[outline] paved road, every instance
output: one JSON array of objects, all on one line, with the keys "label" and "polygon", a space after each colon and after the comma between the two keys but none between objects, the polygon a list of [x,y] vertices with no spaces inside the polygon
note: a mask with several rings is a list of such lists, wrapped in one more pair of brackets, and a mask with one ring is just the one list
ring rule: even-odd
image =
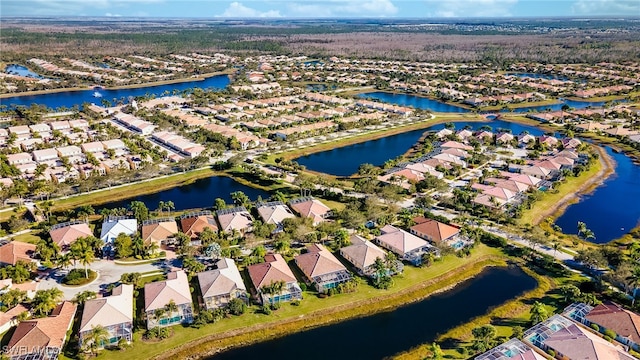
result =
[{"label": "paved road", "polygon": [[[93,291],[97,293],[105,289],[108,284],[116,282],[120,280],[122,274],[138,272],[142,273],[156,270],[165,271],[171,267],[177,265],[172,262],[166,263],[163,259],[151,264],[127,265],[116,265],[113,261],[99,260],[91,264],[89,268],[99,273],[98,278],[93,283],[78,287],[67,287],[61,285],[61,281],[67,270],[54,270],[45,278],[40,281],[37,288],[39,290],[57,287],[63,291],[65,299],[69,300],[73,299],[76,294],[83,291]],[[77,268],[83,268],[79,263]]]}]

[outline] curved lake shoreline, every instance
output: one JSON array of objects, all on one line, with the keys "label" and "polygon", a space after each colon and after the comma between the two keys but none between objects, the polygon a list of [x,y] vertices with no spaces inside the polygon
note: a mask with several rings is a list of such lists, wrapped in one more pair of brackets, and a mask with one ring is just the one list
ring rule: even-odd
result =
[{"label": "curved lake shoreline", "polygon": [[[331,325],[319,327],[267,341],[222,352],[207,358],[216,360],[245,359],[251,354],[261,353],[265,359],[298,359],[301,355],[306,359],[324,359],[326,354],[322,352],[309,352],[315,343],[330,343],[331,339],[348,339],[350,346],[337,353],[332,353],[332,359],[345,359],[364,358],[368,359],[383,358],[417,345],[434,340],[439,333],[467,322],[478,316],[485,314],[486,310],[502,304],[536,288],[537,282],[516,267],[504,268],[489,267],[470,279],[463,280],[431,294],[427,298],[387,311],[348,320]],[[377,334],[384,334],[386,341],[371,343]],[[472,296],[473,302],[467,302]]]},{"label": "curved lake shoreline", "polygon": [[[200,338],[187,342],[156,356],[156,359],[191,358],[199,358],[212,355],[227,349],[282,337],[295,333],[342,322],[351,319],[364,317],[383,312],[387,313],[399,307],[418,302],[435,294],[445,288],[472,278],[489,267],[505,268],[506,264],[504,256],[495,249],[480,245],[470,258],[464,260],[449,258],[443,262],[439,262],[426,269],[411,269],[415,272],[426,272],[424,279],[393,287],[388,291],[382,291],[383,295],[360,297],[349,302],[351,294],[344,294],[342,299],[314,299],[315,303],[332,302],[336,305],[321,307],[308,313],[290,316],[277,320],[238,328],[233,327],[218,333],[207,334]],[[380,293],[379,290],[366,288],[357,290],[367,293]],[[284,304],[285,309],[291,305]],[[457,271],[451,271],[452,267]]]}]

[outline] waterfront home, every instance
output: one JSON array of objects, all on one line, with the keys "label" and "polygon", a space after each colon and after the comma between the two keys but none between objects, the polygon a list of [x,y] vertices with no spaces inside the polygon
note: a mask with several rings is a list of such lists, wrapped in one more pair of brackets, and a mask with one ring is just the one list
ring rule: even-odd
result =
[{"label": "waterfront home", "polygon": [[105,248],[110,249],[118,235],[123,234],[133,236],[137,233],[137,220],[134,218],[121,217],[117,217],[109,216],[102,224],[100,239],[103,241]]},{"label": "waterfront home", "polygon": [[77,309],[77,305],[69,301],[65,301],[57,306],[48,317],[22,321],[15,330],[6,348],[6,352],[12,360],[23,359],[51,360],[58,359],[71,327]]},{"label": "waterfront home", "polygon": [[471,151],[475,149],[471,146],[455,141],[448,141],[442,144],[441,143],[440,148],[445,149],[451,148],[463,150],[467,151]]},{"label": "waterfront home", "polygon": [[133,322],[134,290],[133,285],[127,284],[121,284],[113,289],[111,295],[106,297],[88,300],[84,304],[82,316],[79,331],[79,340],[81,348],[91,333],[93,328],[97,326],[102,326],[108,331],[108,340],[97,344],[99,349],[108,346],[117,345],[122,338],[128,343],[132,342]]},{"label": "waterfront home", "polygon": [[417,217],[412,220],[417,224],[410,228],[410,233],[430,242],[437,244],[454,240],[460,234],[460,229],[450,225],[439,222],[439,221],[422,217]]},{"label": "waterfront home", "polygon": [[414,265],[419,266],[422,262],[422,255],[430,252],[434,252],[435,248],[422,239],[401,229],[395,227],[391,225],[386,225],[381,229],[381,234],[375,238],[375,242],[382,247],[393,252],[398,255],[400,259],[409,262]]},{"label": "waterfront home", "polygon": [[165,245],[173,239],[178,230],[177,224],[173,218],[164,218],[160,219],[144,220],[141,231],[143,241],[147,244],[152,243],[156,243],[159,245]]},{"label": "waterfront home", "polygon": [[440,179],[444,178],[444,174],[442,172],[438,171],[434,167],[423,162],[419,162],[421,163],[413,163],[406,166],[405,168],[423,173],[423,174],[433,176],[439,179]]},{"label": "waterfront home", "polygon": [[93,231],[91,230],[86,222],[78,221],[71,222],[67,222],[54,225],[49,232],[52,241],[58,245],[62,249],[66,249],[79,238],[93,236]]},{"label": "waterfront home", "polygon": [[36,245],[17,241],[10,241],[0,246],[0,265],[16,265],[20,261],[27,263],[33,261],[31,257],[35,254],[36,250]]},{"label": "waterfront home", "polygon": [[482,354],[475,357],[475,360],[547,360],[546,356],[541,355],[524,343],[516,338],[513,338],[508,341],[493,348]]},{"label": "waterfront home", "polygon": [[582,359],[605,360],[632,360],[635,358],[628,354],[622,346],[611,343],[587,329],[575,324],[572,324],[567,327],[557,331],[545,339],[542,343],[542,350],[547,351],[552,350],[555,354],[556,358],[563,359]]},{"label": "waterfront home", "polygon": [[335,288],[340,284],[351,280],[351,275],[338,259],[322,245],[318,244],[312,244],[307,247],[307,252],[295,257],[295,262],[299,269],[305,274],[307,282],[315,287],[318,292],[325,293],[330,289]]},{"label": "waterfront home", "polygon": [[493,209],[498,209],[502,207],[502,206],[506,204],[506,201],[490,195],[486,194],[478,194],[472,201],[473,203],[487,207]]},{"label": "waterfront home", "polygon": [[202,211],[202,212],[183,214],[179,220],[181,231],[192,239],[192,241],[197,239],[199,235],[203,230],[208,228],[214,232],[218,232],[218,227],[216,223],[215,219],[210,211]]},{"label": "waterfront home", "polygon": [[[375,266],[374,266],[376,259],[386,260],[387,255],[385,251],[371,242],[357,235],[351,235],[351,245],[340,249],[340,255],[347,261],[352,264],[358,274],[362,276],[374,276],[376,272]],[[399,263],[399,268],[401,268],[403,264]]]},{"label": "waterfront home", "polygon": [[211,310],[227,306],[230,301],[237,298],[242,300],[248,303],[248,297],[246,288],[244,284],[240,273],[234,261],[228,258],[222,258],[216,262],[216,269],[198,273],[197,275],[204,305],[207,310]]},{"label": "waterfront home", "polygon": [[[180,323],[191,323],[193,320],[193,310],[189,282],[186,273],[181,270],[167,273],[167,280],[155,282],[147,283],[144,288],[144,311],[146,315],[147,323],[147,328],[171,326]],[[176,305],[174,309],[171,309],[172,305]]]},{"label": "waterfront home", "polygon": [[[247,270],[258,298],[262,304],[269,304],[302,299],[302,291],[298,283],[296,278],[284,259],[280,254],[267,254],[265,257],[265,262],[248,266]],[[275,289],[273,285],[277,283],[283,283],[284,285]]]},{"label": "waterfront home", "polygon": [[595,324],[599,327],[601,332],[608,330],[615,332],[616,336],[615,340],[636,350],[640,349],[640,315],[625,309],[613,302],[607,301],[593,307],[583,303],[575,303],[566,308],[563,314],[589,327]]},{"label": "waterfront home", "polygon": [[228,209],[218,210],[216,213],[220,226],[220,230],[226,232],[230,232],[237,231],[241,233],[245,233],[251,231],[252,227],[253,219],[250,214],[245,207],[240,206]]},{"label": "waterfront home", "polygon": [[283,202],[277,201],[273,201],[275,202],[260,203],[256,205],[256,209],[262,220],[266,224],[272,224],[276,225],[276,232],[282,231],[282,223],[284,219],[290,218],[294,218],[295,216],[287,206]]},{"label": "waterfront home", "polygon": [[330,208],[318,200],[311,197],[301,197],[291,200],[289,203],[290,207],[302,217],[307,217],[312,218],[314,227],[326,219],[331,216],[331,212]]},{"label": "waterfront home", "polygon": [[14,326],[18,325],[19,321],[18,318],[22,313],[29,312],[28,308],[21,304],[19,304],[7,310],[6,312],[0,311],[0,334],[4,334],[7,331]]}]

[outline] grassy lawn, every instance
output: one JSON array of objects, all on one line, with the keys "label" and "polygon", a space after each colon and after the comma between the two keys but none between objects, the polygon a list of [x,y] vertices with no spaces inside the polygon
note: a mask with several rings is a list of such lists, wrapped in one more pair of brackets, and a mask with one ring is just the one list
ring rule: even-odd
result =
[{"label": "grassy lawn", "polygon": [[524,211],[521,218],[517,220],[521,224],[537,224],[543,220],[546,216],[559,216],[561,211],[563,211],[563,207],[558,208],[558,206],[566,196],[579,192],[603,167],[602,162],[598,161],[591,166],[589,170],[584,172],[577,178],[568,178],[568,181],[556,187],[557,193],[545,192],[540,200],[536,201],[530,209]]},{"label": "grassy lawn", "polygon": [[36,244],[42,239],[40,238],[38,230],[33,232],[19,235],[12,238],[12,240],[23,242],[27,243]]},{"label": "grassy lawn", "polygon": [[[180,358],[195,354],[202,356],[204,352],[239,344],[244,344],[294,332],[307,328],[386,310],[420,299],[441,288],[454,284],[478,273],[484,266],[504,264],[500,250],[479,245],[470,258],[461,258],[449,256],[427,268],[415,268],[407,266],[403,275],[396,277],[394,285],[391,290],[378,290],[362,282],[355,293],[343,294],[321,299],[308,291],[298,307],[284,303],[281,308],[268,316],[257,312],[257,307],[253,306],[243,315],[238,317],[234,316],[216,323],[197,328],[177,326],[171,338],[158,343],[149,343],[141,340],[142,332],[136,332],[134,346],[125,352],[116,352],[106,351],[99,357],[107,359],[121,358],[123,354],[128,358],[143,359],[155,357]],[[180,350],[179,354],[168,352],[190,342],[196,343]]]}]

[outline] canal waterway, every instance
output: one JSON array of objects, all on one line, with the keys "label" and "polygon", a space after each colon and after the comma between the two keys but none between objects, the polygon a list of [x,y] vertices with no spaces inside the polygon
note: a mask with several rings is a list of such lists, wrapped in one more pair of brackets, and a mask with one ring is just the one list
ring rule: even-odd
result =
[{"label": "canal waterway", "polygon": [[214,176],[197,180],[192,183],[151,194],[143,195],[104,204],[96,207],[95,209],[127,207],[133,201],[142,201],[150,209],[157,209],[160,201],[172,201],[175,206],[175,210],[181,210],[203,208],[211,208],[216,198],[224,199],[229,204],[233,203],[230,195],[232,192],[241,191],[245,193],[251,200],[255,201],[260,196],[265,199],[270,196],[268,192],[241,184],[231,178],[223,176]]},{"label": "canal waterway", "polygon": [[[401,93],[395,93],[380,91],[359,94],[358,97],[363,98],[369,98],[383,102],[397,105],[413,107],[417,109],[428,110],[435,112],[450,113],[467,113],[472,111],[465,108],[445,103],[425,97]],[[560,111],[565,104],[574,109],[583,109],[589,107],[595,108],[604,106],[605,102],[576,101],[562,98],[555,104],[524,107],[507,110],[498,110],[492,112],[507,112],[522,113],[552,111]],[[616,102],[623,102],[626,100],[619,100]]]},{"label": "canal waterway", "polygon": [[[94,103],[100,105],[103,99],[112,102],[122,99],[126,102],[129,97],[133,97],[149,95],[161,96],[167,92],[171,94],[175,91],[183,91],[197,87],[204,89],[224,89],[230,82],[229,76],[224,75],[220,75],[198,80],[145,87],[118,89],[96,89],[59,92],[36,95],[25,95],[0,99],[0,104],[10,106],[16,106],[20,105],[27,106],[34,104],[44,105],[50,108],[66,107],[70,108],[76,105],[80,106],[84,103]],[[96,97],[96,90],[100,97]]]},{"label": "canal waterway", "polygon": [[[312,154],[294,159],[309,170],[340,176],[348,176],[356,173],[361,164],[368,163],[379,166],[388,160],[403,154],[420,139],[426,131],[443,129],[446,124],[439,124],[427,128],[410,131],[381,138]],[[456,129],[460,130],[466,127],[477,130],[484,126],[490,126],[493,132],[502,129],[506,129],[516,134],[526,131],[535,136],[543,135],[543,131],[535,127],[498,120],[494,120],[490,122],[455,122]]]},{"label": "canal waterway", "polygon": [[231,350],[208,358],[214,360],[250,359],[258,354],[261,359],[286,360],[290,359],[321,360],[329,358],[333,360],[370,359],[382,359],[421,344],[433,342],[437,335],[486,313],[492,308],[535,288],[538,283],[518,268],[488,268],[477,276],[458,285],[453,289],[430,297],[424,300],[398,308],[392,311],[346,321]]},{"label": "canal waterway", "polygon": [[554,222],[562,228],[563,232],[569,234],[577,234],[577,222],[581,221],[585,223],[588,229],[592,230],[595,235],[594,243],[605,243],[618,238],[629,232],[633,228],[640,225],[640,166],[634,164],[630,158],[623,154],[614,152],[611,148],[606,147],[607,154],[612,157],[615,162],[615,173],[606,180],[591,193],[580,196],[580,201],[568,207],[564,213]]}]

